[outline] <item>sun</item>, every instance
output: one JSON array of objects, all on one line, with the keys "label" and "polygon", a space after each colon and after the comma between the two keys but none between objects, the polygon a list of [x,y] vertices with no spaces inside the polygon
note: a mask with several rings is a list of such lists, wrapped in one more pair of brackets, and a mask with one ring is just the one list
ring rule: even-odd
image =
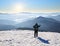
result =
[{"label": "sun", "polygon": [[18,12],[22,12],[24,10],[24,6],[21,4],[17,3],[13,5],[13,11],[14,13]]}]

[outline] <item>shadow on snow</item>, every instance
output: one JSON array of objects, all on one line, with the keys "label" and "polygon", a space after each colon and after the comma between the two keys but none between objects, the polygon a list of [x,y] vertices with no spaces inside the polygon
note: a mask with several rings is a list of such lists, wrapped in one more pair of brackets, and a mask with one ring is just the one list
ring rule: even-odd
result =
[{"label": "shadow on snow", "polygon": [[40,37],[37,38],[42,42],[46,44],[50,44],[49,41],[50,40],[46,40]]}]

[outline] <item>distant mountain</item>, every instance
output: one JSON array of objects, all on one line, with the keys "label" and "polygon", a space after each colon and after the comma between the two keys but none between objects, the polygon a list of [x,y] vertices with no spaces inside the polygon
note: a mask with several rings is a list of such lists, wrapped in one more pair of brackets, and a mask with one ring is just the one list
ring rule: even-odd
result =
[{"label": "distant mountain", "polygon": [[0,20],[0,30],[5,30],[14,29],[15,28],[15,24],[16,22],[15,21],[7,20]]},{"label": "distant mountain", "polygon": [[11,25],[8,25],[0,24],[0,31],[3,30],[8,30],[15,29],[15,26]]},{"label": "distant mountain", "polygon": [[60,15],[55,15],[57,16],[50,16],[47,18],[52,18],[58,21],[60,21]]},{"label": "distant mountain", "polygon": [[39,16],[41,17],[36,18],[32,20],[30,20],[17,24],[17,27],[20,28],[25,28],[23,27],[28,28],[29,28],[33,29],[33,25],[36,23],[37,23],[42,26],[38,29],[45,31],[51,31],[60,32],[60,22],[55,20],[51,18],[46,18]]},{"label": "distant mountain", "polygon": [[0,24],[11,25],[17,24],[15,23],[17,22],[10,20],[8,20],[0,19]]}]

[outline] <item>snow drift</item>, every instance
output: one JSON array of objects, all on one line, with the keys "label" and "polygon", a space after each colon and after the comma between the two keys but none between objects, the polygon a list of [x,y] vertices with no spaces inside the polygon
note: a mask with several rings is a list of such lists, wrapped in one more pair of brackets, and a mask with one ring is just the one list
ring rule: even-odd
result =
[{"label": "snow drift", "polygon": [[60,46],[60,33],[46,32],[39,32],[39,37],[35,38],[34,37],[34,31],[24,30],[12,30],[8,31],[0,31],[0,46]]}]

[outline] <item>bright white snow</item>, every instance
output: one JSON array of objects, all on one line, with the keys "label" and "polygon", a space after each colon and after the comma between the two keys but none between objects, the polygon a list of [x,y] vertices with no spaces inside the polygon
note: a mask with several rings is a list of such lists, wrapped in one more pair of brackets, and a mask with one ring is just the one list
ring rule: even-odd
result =
[{"label": "bright white snow", "polygon": [[56,33],[48,32],[39,32],[38,36],[39,34],[39,37],[38,38],[34,38],[34,31],[24,30],[11,30],[9,31],[0,31],[0,46],[60,46],[60,33]]}]

